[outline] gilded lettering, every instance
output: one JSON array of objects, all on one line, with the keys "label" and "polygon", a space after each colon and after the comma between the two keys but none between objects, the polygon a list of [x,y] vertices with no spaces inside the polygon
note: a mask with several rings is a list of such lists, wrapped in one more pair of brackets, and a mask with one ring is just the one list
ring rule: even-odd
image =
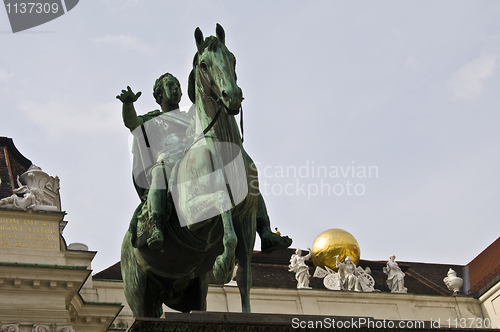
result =
[{"label": "gilded lettering", "polygon": [[38,222],[37,220],[24,220],[24,224],[26,225],[26,224],[35,226],[39,223]]},{"label": "gilded lettering", "polygon": [[13,224],[19,224],[19,220],[18,219],[6,218],[0,218],[0,223]]},{"label": "gilded lettering", "polygon": [[28,243],[24,242],[19,242],[11,241],[9,242],[5,241],[1,241],[0,244],[0,246],[17,247],[28,247]]},{"label": "gilded lettering", "polygon": [[[0,231],[12,231],[10,232],[18,231],[18,228],[14,226],[0,226]],[[21,230],[22,232],[22,229]]]},{"label": "gilded lettering", "polygon": [[2,233],[1,235],[0,233],[0,238],[10,239],[15,238],[13,239],[17,239],[17,236],[14,234]]}]

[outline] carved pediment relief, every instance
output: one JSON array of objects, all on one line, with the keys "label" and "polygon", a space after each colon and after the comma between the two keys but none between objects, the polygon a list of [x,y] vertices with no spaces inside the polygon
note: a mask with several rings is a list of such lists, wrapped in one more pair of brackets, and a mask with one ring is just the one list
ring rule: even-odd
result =
[{"label": "carved pediment relief", "polygon": [[17,178],[18,188],[14,190],[14,194],[0,200],[0,208],[20,210],[59,211],[61,212],[59,192],[59,179],[57,176],[53,177],[42,171],[42,169],[35,165],[31,165],[27,171]]}]

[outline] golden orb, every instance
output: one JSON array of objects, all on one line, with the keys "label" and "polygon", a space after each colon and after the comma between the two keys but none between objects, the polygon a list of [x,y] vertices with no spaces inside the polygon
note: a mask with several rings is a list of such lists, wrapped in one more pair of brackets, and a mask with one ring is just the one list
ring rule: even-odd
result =
[{"label": "golden orb", "polygon": [[347,256],[351,256],[353,264],[358,265],[360,257],[360,248],[358,242],[351,234],[344,230],[340,229],[331,229],[323,232],[315,239],[311,249],[311,256],[313,264],[324,268],[326,266],[336,270],[336,260],[335,256],[339,255],[339,261],[343,262]]}]

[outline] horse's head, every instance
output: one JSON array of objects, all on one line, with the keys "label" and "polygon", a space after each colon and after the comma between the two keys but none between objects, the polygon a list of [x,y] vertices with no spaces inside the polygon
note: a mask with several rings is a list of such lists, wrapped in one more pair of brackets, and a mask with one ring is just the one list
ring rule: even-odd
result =
[{"label": "horse's head", "polygon": [[201,93],[222,103],[227,113],[233,115],[238,114],[243,98],[241,89],[236,83],[237,78],[235,70],[236,60],[234,55],[229,51],[225,45],[225,33],[223,28],[217,23],[216,30],[216,37],[210,36],[204,39],[202,32],[198,27],[195,31],[195,39],[198,51],[195,55],[193,62],[193,69],[190,73],[188,91],[191,101],[195,104],[195,94]]}]

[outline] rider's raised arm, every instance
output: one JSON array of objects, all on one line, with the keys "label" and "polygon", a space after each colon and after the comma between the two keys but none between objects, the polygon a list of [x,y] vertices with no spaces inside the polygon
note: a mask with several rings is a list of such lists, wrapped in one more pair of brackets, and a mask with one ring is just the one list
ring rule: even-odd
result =
[{"label": "rider's raised arm", "polygon": [[117,99],[121,100],[123,104],[122,107],[122,115],[125,126],[132,131],[143,123],[143,121],[139,116],[138,118],[133,104],[139,97],[141,94],[141,92],[134,94],[128,85],[127,90],[122,90],[121,94],[116,97]]},{"label": "rider's raised arm", "polygon": [[125,126],[131,130],[132,131],[143,123],[143,120],[137,116],[133,103],[123,103],[122,110],[122,115]]}]

